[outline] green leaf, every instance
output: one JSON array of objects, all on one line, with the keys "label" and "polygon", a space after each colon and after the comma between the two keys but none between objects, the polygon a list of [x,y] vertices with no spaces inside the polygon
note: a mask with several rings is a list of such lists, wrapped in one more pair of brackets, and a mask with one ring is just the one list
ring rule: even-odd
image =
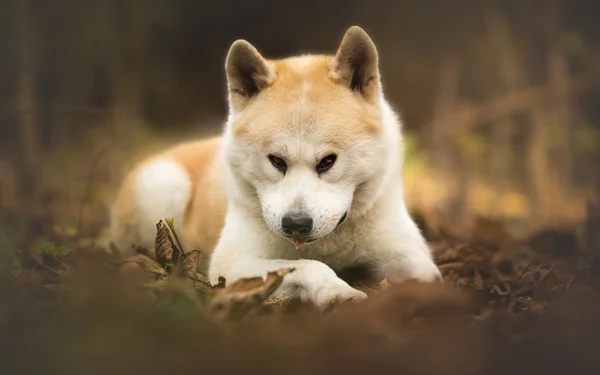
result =
[{"label": "green leaf", "polygon": [[144,286],[151,289],[160,290],[164,290],[166,287],[168,283],[168,279],[166,278],[160,278],[162,279],[154,280],[150,281],[144,284]]},{"label": "green leaf", "polygon": [[64,246],[58,246],[53,242],[43,241],[38,244],[36,249],[38,253],[43,254],[59,256],[63,256],[69,254],[72,250]]},{"label": "green leaf", "polygon": [[109,248],[111,252],[115,257],[120,258],[121,256],[120,250],[118,248],[114,242],[110,241],[109,244]]}]

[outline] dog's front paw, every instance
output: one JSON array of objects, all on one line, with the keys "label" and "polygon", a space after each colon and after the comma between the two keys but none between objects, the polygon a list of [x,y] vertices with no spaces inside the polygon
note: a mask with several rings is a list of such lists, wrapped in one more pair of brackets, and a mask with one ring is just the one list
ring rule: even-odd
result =
[{"label": "dog's front paw", "polygon": [[338,284],[324,285],[316,290],[312,299],[313,303],[322,311],[335,304],[347,302],[358,302],[367,299],[367,294],[359,290],[353,288],[346,284]]},{"label": "dog's front paw", "polygon": [[397,284],[408,281],[416,281],[424,283],[438,283],[443,284],[443,278],[438,268],[433,261],[426,259],[414,259],[405,263],[399,268],[388,272],[387,279],[391,284]]}]

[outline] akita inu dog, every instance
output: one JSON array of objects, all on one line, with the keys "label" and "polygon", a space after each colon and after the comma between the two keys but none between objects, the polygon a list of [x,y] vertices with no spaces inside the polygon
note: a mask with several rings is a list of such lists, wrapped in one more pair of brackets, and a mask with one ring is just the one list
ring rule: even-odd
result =
[{"label": "akita inu dog", "polygon": [[112,211],[112,237],[118,248],[129,249],[134,245],[153,247],[157,221],[162,218],[174,218],[186,246],[203,250],[210,280],[214,282],[222,275],[229,283],[243,277],[266,276],[267,272],[292,266],[296,270],[285,277],[276,294],[297,297],[323,308],[333,301],[365,298],[366,294],[353,288],[337,276],[335,271],[359,265],[369,267],[377,277],[386,277],[391,284],[411,279],[427,282],[442,280],[422,234],[408,213],[403,196],[402,166],[403,156],[400,120],[383,96],[378,65],[378,53],[372,40],[362,28],[354,26],[347,30],[335,56],[311,55],[274,60],[265,59],[247,40],[236,40],[230,48],[225,61],[228,90],[229,114],[222,137],[179,145],[140,164],[126,178]]}]

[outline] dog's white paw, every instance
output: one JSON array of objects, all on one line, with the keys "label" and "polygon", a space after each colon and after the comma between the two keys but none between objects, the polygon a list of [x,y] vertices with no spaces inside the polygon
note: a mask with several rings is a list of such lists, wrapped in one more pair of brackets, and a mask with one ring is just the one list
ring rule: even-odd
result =
[{"label": "dog's white paw", "polygon": [[324,310],[334,304],[349,302],[358,302],[367,299],[367,294],[359,290],[355,289],[344,283],[345,284],[334,284],[322,286],[316,290],[312,300],[315,305],[321,310]]},{"label": "dog's white paw", "polygon": [[443,279],[438,267],[436,266],[434,262],[428,259],[414,259],[407,263],[409,264],[404,264],[401,269],[390,272],[387,276],[387,278],[390,283],[397,284],[411,280],[426,283],[439,283],[443,284]]}]

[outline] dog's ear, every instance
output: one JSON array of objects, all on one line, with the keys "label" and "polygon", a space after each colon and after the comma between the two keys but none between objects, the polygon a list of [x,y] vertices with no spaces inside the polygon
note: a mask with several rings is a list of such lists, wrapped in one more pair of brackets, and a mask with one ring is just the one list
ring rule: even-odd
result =
[{"label": "dog's ear", "polygon": [[353,26],[348,29],[345,34],[330,67],[330,76],[353,91],[360,93],[367,99],[373,99],[380,89],[380,79],[378,63],[378,55],[376,47],[369,35],[361,28],[357,26]]},{"label": "dog's ear", "polygon": [[274,81],[275,75],[272,67],[261,55],[254,46],[244,40],[237,40],[231,46],[228,52],[225,63],[230,99],[237,109],[241,109],[251,99],[257,95],[266,87]]}]

